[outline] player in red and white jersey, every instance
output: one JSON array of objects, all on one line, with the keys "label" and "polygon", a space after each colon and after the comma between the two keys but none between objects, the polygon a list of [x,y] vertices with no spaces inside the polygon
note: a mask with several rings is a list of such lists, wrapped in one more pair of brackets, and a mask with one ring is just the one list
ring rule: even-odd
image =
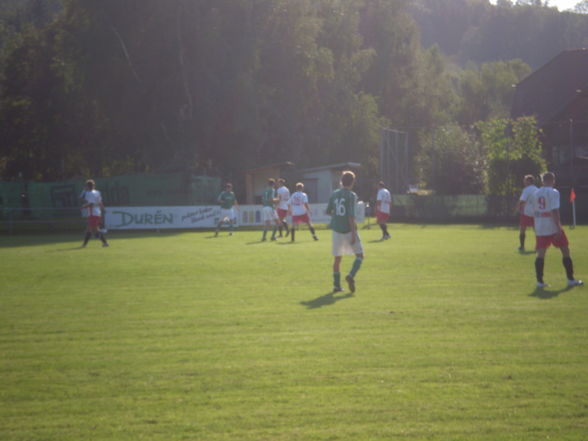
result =
[{"label": "player in red and white jersey", "polygon": [[306,193],[304,193],[304,184],[300,182],[296,184],[296,192],[292,194],[288,202],[290,214],[291,212],[293,224],[291,228],[291,241],[294,242],[295,238],[295,228],[301,223],[306,223],[308,226],[314,240],[319,240],[315,233],[315,230],[310,221],[310,209],[308,203],[308,197]]},{"label": "player in red and white jersey", "polygon": [[103,232],[100,228],[105,213],[105,209],[100,192],[95,188],[96,184],[93,180],[90,179],[86,181],[85,190],[82,194],[84,202],[82,208],[88,212],[88,216],[87,219],[88,225],[84,240],[82,247],[86,246],[93,233],[101,240],[103,248],[109,246]]},{"label": "player in red and white jersey", "polygon": [[524,210],[525,205],[530,195],[539,189],[534,184],[534,177],[531,175],[526,175],[523,180],[524,188],[517,204],[517,209],[519,213],[519,237],[520,243],[519,250],[523,252],[525,248],[526,228],[529,227],[534,227],[534,217],[525,215]]},{"label": "player in red and white jersey", "polygon": [[276,196],[278,200],[276,208],[277,213],[280,223],[279,232],[280,238],[282,235],[282,228],[286,229],[285,230],[285,236],[288,237],[289,231],[288,224],[286,218],[288,214],[288,202],[290,198],[290,193],[289,189],[285,186],[286,180],[283,178],[278,178],[276,182],[277,187],[276,190]]},{"label": "player in red and white jersey", "polygon": [[381,240],[386,240],[390,238],[387,228],[387,222],[390,216],[391,201],[391,196],[389,190],[386,189],[383,181],[380,181],[378,184],[379,189],[377,194],[376,203],[376,218],[379,225],[382,231],[383,235]]},{"label": "player in red and white jersey", "polygon": [[542,177],[543,186],[528,197],[524,210],[525,214],[534,217],[536,240],[536,255],[535,266],[537,282],[537,287],[542,288],[549,285],[543,281],[544,264],[544,260],[547,249],[551,244],[560,249],[563,257],[563,265],[565,269],[568,281],[568,286],[574,286],[583,285],[583,281],[574,279],[573,268],[573,263],[570,254],[569,247],[569,243],[561,223],[559,210],[560,206],[560,196],[558,191],[553,188],[555,181],[555,175],[551,172],[547,172]]}]

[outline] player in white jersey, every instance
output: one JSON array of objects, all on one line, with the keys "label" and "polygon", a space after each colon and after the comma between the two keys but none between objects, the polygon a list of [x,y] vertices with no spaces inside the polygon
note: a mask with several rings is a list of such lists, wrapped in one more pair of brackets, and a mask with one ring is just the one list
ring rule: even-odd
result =
[{"label": "player in white jersey", "polygon": [[534,184],[534,177],[531,175],[526,175],[523,180],[524,188],[517,204],[517,209],[519,213],[519,223],[520,231],[519,238],[520,242],[519,251],[524,251],[525,247],[526,229],[528,227],[534,227],[534,217],[525,215],[524,210],[525,205],[530,195],[539,189]]},{"label": "player in white jersey", "polygon": [[307,224],[314,240],[319,240],[315,233],[315,230],[310,220],[310,208],[308,204],[308,197],[306,193],[304,193],[304,184],[300,182],[296,184],[296,191],[288,200],[289,212],[292,216],[291,241],[295,242],[295,231],[297,226],[303,222]]},{"label": "player in white jersey", "polygon": [[376,218],[379,225],[382,231],[383,235],[381,240],[386,240],[390,238],[387,228],[387,222],[390,216],[391,202],[391,196],[389,190],[386,189],[383,181],[380,181],[378,184],[379,189],[377,194],[376,205]]},{"label": "player in white jersey", "polygon": [[286,181],[282,178],[278,178],[276,182],[277,186],[276,191],[276,196],[278,200],[276,208],[277,213],[280,223],[279,232],[279,236],[282,237],[282,228],[286,229],[285,230],[285,236],[288,237],[289,229],[286,218],[289,209],[288,202],[290,198],[290,193],[289,189],[285,185]]},{"label": "player in white jersey", "polygon": [[105,209],[100,192],[95,187],[95,182],[90,179],[86,181],[85,188],[85,192],[82,193],[84,201],[82,209],[87,210],[87,219],[88,225],[84,240],[82,247],[86,246],[93,233],[101,240],[103,248],[109,246],[104,235],[103,231],[100,230],[100,226],[103,222],[103,218],[105,214]]},{"label": "player in white jersey", "polygon": [[544,260],[547,249],[551,244],[560,249],[563,258],[562,262],[565,269],[568,281],[568,286],[574,286],[583,285],[583,281],[574,279],[572,258],[570,257],[569,244],[565,232],[562,227],[559,210],[560,206],[560,196],[558,191],[553,188],[555,181],[555,175],[549,171],[542,176],[543,186],[528,197],[525,207],[525,214],[534,216],[536,240],[536,253],[535,268],[538,288],[542,288],[549,285],[543,281],[544,264]]}]

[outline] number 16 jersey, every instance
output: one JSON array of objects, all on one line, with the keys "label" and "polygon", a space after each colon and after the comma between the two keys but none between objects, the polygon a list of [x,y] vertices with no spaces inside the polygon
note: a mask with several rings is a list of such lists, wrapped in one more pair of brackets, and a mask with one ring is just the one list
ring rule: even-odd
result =
[{"label": "number 16 jersey", "polygon": [[357,195],[351,190],[344,188],[340,188],[331,195],[327,208],[327,214],[331,215],[331,221],[330,226],[332,230],[341,233],[347,233],[351,231],[351,226],[349,221],[349,217],[355,217],[355,209],[357,201]]}]

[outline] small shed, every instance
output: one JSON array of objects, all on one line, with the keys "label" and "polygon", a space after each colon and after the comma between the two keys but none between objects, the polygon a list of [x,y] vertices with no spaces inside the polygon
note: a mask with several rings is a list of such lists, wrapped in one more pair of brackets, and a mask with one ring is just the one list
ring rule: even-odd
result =
[{"label": "small shed", "polygon": [[294,163],[287,161],[279,163],[272,164],[251,169],[245,171],[245,178],[246,204],[261,204],[261,197],[266,186],[269,178],[278,179],[276,178],[284,177],[284,173],[286,173],[294,167]]},{"label": "small shed", "polygon": [[[342,171],[349,170],[356,172],[361,168],[361,164],[352,162],[340,163],[298,170],[296,174],[299,181],[303,182],[305,186],[305,191],[308,195],[311,203],[325,203],[329,201],[330,196],[335,189],[339,188],[341,175]],[[296,183],[291,183],[291,188]]]}]

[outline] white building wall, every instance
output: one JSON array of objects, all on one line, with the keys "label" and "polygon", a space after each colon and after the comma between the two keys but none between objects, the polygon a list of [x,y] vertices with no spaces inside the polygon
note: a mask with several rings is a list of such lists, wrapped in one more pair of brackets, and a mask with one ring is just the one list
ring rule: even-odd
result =
[{"label": "white building wall", "polygon": [[316,180],[317,184],[317,201],[310,201],[313,203],[327,203],[334,188],[333,188],[331,183],[332,179],[332,171],[328,169],[327,170],[323,170],[304,173],[302,176],[302,182],[304,182],[304,179],[312,179]]}]

